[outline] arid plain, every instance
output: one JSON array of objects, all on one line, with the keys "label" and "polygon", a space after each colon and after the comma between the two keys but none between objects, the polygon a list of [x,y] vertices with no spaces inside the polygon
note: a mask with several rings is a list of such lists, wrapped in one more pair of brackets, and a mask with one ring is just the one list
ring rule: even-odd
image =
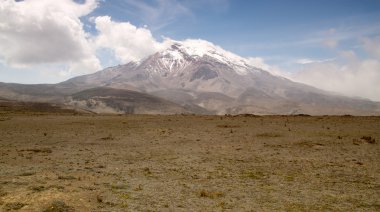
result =
[{"label": "arid plain", "polygon": [[215,211],[318,211],[322,210],[345,211],[380,211],[380,117],[324,116],[315,117],[303,116],[262,116],[242,115],[238,116],[146,115],[101,115],[79,114],[68,111],[53,110],[42,113],[36,111],[10,110],[5,107],[0,111],[0,211]]}]

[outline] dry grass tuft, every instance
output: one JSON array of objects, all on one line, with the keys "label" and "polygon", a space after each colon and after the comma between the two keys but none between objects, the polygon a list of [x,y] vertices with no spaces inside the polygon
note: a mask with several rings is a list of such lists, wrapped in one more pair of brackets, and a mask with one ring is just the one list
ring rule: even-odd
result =
[{"label": "dry grass tuft", "polygon": [[6,203],[4,207],[5,210],[7,211],[14,210],[18,210],[24,207],[26,204],[18,202],[13,202],[9,203]]},{"label": "dry grass tuft", "polygon": [[20,150],[21,152],[24,151],[38,153],[52,153],[52,149],[48,148],[34,148],[32,149],[28,149]]},{"label": "dry grass tuft", "polygon": [[370,136],[362,136],[361,139],[367,142],[368,143],[373,144],[377,143],[376,142],[375,138],[373,138]]},{"label": "dry grass tuft", "polygon": [[262,133],[256,134],[257,137],[268,138],[282,137],[282,135],[278,133],[272,132],[264,132],[266,133]]},{"label": "dry grass tuft", "polygon": [[69,206],[64,202],[60,200],[54,200],[49,206],[42,211],[45,212],[73,212],[75,211],[73,207]]},{"label": "dry grass tuft", "polygon": [[255,179],[256,180],[265,179],[266,177],[265,173],[264,173],[260,171],[246,171],[242,173],[242,177],[245,178]]},{"label": "dry grass tuft", "polygon": [[217,125],[218,128],[239,128],[242,126],[236,125]]},{"label": "dry grass tuft", "polygon": [[226,195],[222,192],[212,191],[201,190],[199,194],[199,197],[211,198],[212,199],[223,197]]}]

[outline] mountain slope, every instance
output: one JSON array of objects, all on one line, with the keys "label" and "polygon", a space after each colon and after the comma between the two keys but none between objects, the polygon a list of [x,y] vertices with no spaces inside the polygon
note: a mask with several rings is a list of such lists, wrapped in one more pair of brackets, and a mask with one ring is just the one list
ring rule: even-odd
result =
[{"label": "mountain slope", "polygon": [[309,86],[291,81],[282,77],[272,75],[268,72],[249,65],[247,60],[224,50],[208,42],[199,40],[189,40],[184,42],[173,41],[165,50],[156,53],[137,63],[133,62],[123,65],[114,67],[89,75],[78,77],[59,84],[59,86],[71,85],[75,84],[79,87],[105,86],[116,88],[124,88],[156,95],[174,102],[186,107],[199,108],[216,114],[233,113],[284,114],[300,113],[319,114],[361,114],[365,115],[378,114],[380,110],[379,104],[368,100],[350,98],[334,94]]},{"label": "mountain slope", "polygon": [[[64,101],[71,104],[78,96],[78,92],[86,90],[92,94],[96,92],[104,93],[106,90],[87,90],[98,87],[105,87],[139,92],[140,96],[148,94],[162,98],[175,103],[183,109],[194,113],[211,114],[223,114],[227,113],[234,114],[244,113],[267,114],[290,114],[305,113],[313,115],[345,114],[364,115],[380,114],[380,103],[358,98],[350,98],[325,91],[303,84],[294,82],[282,77],[275,76],[264,70],[254,67],[245,59],[203,40],[187,40],[182,42],[176,41],[168,42],[167,48],[140,61],[108,68],[92,74],[76,77],[54,85],[37,85],[33,86],[0,84],[0,96],[8,98],[33,98],[48,101]],[[119,104],[127,105],[132,104],[130,99],[125,99]],[[119,110],[119,106],[109,103],[115,112]],[[140,106],[144,104],[144,98],[137,98],[140,102]],[[158,114],[164,111],[153,110]],[[101,102],[105,103],[104,97]],[[96,101],[100,101],[99,97]]]},{"label": "mountain slope", "polygon": [[56,85],[48,84],[36,84],[30,85],[11,83],[4,83],[0,82],[0,96],[8,99],[22,101],[36,101],[49,102],[47,101],[56,102],[62,102],[64,94],[62,89],[56,87]]},{"label": "mountain slope", "polygon": [[96,88],[88,89],[74,94],[70,96],[70,105],[75,106],[75,108],[80,108],[88,110],[99,113],[117,113],[140,114],[171,114],[188,113],[188,111],[182,107],[176,104],[171,102],[151,95],[133,91],[118,89],[103,87],[98,87]]}]

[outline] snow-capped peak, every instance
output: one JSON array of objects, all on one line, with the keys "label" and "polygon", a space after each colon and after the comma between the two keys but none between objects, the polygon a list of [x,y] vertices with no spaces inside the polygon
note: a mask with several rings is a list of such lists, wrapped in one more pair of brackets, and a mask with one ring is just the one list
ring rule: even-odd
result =
[{"label": "snow-capped peak", "polygon": [[181,42],[177,42],[180,44],[180,49],[184,50],[189,55],[202,57],[206,55],[219,59],[228,59],[231,61],[240,63],[244,61],[245,59],[232,53],[225,50],[218,46],[213,44],[213,43],[203,40],[199,39],[193,40],[195,39],[189,39]]},{"label": "snow-capped peak", "polygon": [[225,50],[218,46],[210,42],[204,40],[198,39],[189,39],[182,41],[168,40],[167,39],[165,43],[165,49],[159,53],[161,53],[165,59],[164,63],[168,68],[172,69],[172,67],[185,67],[189,61],[185,58],[190,57],[195,59],[200,58],[207,56],[213,58],[219,62],[227,65],[234,69],[237,73],[242,75],[246,74],[250,70],[252,70],[252,66],[250,66],[248,61],[244,58]]}]

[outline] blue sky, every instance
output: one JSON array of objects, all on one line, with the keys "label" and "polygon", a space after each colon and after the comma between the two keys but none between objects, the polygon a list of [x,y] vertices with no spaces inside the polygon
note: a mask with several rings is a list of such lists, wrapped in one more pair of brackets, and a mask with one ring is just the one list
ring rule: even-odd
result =
[{"label": "blue sky", "polygon": [[289,0],[285,1],[275,0],[235,0],[233,1],[178,1],[186,8],[186,12],[176,14],[171,10],[175,10],[177,6],[168,6],[167,11],[158,12],[157,19],[151,20],[149,11],[141,9],[142,6],[135,6],[136,2],[144,7],[160,7],[157,1],[118,1],[112,4],[107,0],[90,15],[109,15],[116,21],[128,21],[137,26],[147,25],[157,39],[164,36],[179,40],[190,38],[201,38],[212,42],[242,56],[258,56],[266,58],[268,62],[280,65],[286,65],[299,58],[307,58],[326,59],[335,57],[336,51],[322,44],[325,39],[339,39],[338,49],[352,49],[357,45],[357,38],[363,36],[378,36],[380,29],[380,0],[321,0],[315,1],[309,0]]},{"label": "blue sky", "polygon": [[241,56],[252,59],[257,66],[264,68],[275,74],[318,87],[350,95],[380,100],[380,0],[191,0],[74,0],[27,0],[21,1],[1,0],[0,7],[0,81],[24,83],[56,83],[78,75],[89,73],[114,65],[121,64],[143,57],[154,52],[165,38],[179,40],[190,39],[204,39]]}]

